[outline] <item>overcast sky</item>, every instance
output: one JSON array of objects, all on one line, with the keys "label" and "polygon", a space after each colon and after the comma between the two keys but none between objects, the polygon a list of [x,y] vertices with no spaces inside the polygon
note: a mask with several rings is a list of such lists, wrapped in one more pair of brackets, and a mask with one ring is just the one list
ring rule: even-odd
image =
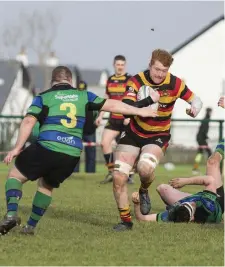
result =
[{"label": "overcast sky", "polygon": [[[147,65],[152,50],[157,47],[172,50],[224,12],[223,2],[189,2],[160,2],[68,2],[33,2],[0,2],[0,23],[1,27],[16,20],[20,12],[31,12],[36,9],[44,11],[49,8],[59,16],[59,21],[58,34],[54,43],[54,49],[62,64],[75,64],[83,68],[106,68],[112,71],[112,59],[117,54],[123,54],[127,57],[128,63],[128,72],[133,73],[141,70]],[[33,53],[29,50],[29,60],[34,63],[37,59]],[[155,27],[155,32],[150,30]]]}]

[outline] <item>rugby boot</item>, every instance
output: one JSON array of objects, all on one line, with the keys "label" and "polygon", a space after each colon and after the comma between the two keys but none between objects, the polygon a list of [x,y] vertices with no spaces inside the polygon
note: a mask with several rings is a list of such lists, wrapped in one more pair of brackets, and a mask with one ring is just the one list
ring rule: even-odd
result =
[{"label": "rugby boot", "polygon": [[21,224],[21,218],[16,215],[11,216],[7,215],[6,214],[4,218],[0,223],[0,235],[4,235],[6,234],[12,229],[17,226]]},{"label": "rugby boot", "polygon": [[119,223],[113,227],[113,230],[119,232],[123,231],[132,230],[133,224],[133,222],[121,222]]},{"label": "rugby boot", "polygon": [[113,176],[112,172],[109,172],[106,176],[103,181],[102,181],[99,183],[104,184],[109,183],[113,181]]},{"label": "rugby boot", "polygon": [[139,190],[140,206],[140,210],[143,215],[146,215],[150,213],[151,207],[151,202],[148,194],[148,190],[142,191],[144,190]]},{"label": "rugby boot", "polygon": [[35,228],[34,227],[29,225],[25,225],[21,230],[20,233],[26,235],[34,235],[34,230]]}]

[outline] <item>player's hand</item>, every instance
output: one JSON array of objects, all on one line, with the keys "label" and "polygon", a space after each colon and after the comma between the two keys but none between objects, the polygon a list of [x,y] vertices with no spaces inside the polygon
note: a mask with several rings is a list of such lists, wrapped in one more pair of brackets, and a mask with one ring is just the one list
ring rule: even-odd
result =
[{"label": "player's hand", "polygon": [[220,98],[218,102],[218,106],[223,107],[221,108],[225,108],[224,101],[224,96],[220,97]]},{"label": "player's hand", "polygon": [[144,107],[139,109],[139,113],[138,115],[142,117],[156,117],[158,116],[157,111],[153,110],[150,106],[148,107]]},{"label": "player's hand", "polygon": [[139,192],[133,192],[132,195],[132,200],[134,204],[139,204],[140,202],[139,196]]},{"label": "player's hand", "polygon": [[160,94],[156,91],[154,89],[150,88],[149,93],[149,94],[151,98],[155,103],[159,101],[160,97]]},{"label": "player's hand", "polygon": [[102,122],[102,118],[100,117],[98,117],[95,121],[95,123],[97,127],[100,126],[101,122]]},{"label": "player's hand", "polygon": [[186,185],[185,180],[187,178],[173,178],[175,179],[171,179],[169,182],[170,185],[174,188],[181,188]]},{"label": "player's hand", "polygon": [[123,125],[127,126],[125,125],[128,125],[130,122],[130,118],[126,118],[125,120],[124,118]]},{"label": "player's hand", "polygon": [[15,148],[9,152],[8,153],[6,157],[4,158],[3,162],[7,164],[7,165],[10,164],[13,159],[14,158],[19,155],[22,150],[17,148]]},{"label": "player's hand", "polygon": [[186,114],[189,115],[189,116],[194,118],[195,116],[196,118],[197,112],[197,111],[195,107],[191,107],[190,109],[186,109]]}]

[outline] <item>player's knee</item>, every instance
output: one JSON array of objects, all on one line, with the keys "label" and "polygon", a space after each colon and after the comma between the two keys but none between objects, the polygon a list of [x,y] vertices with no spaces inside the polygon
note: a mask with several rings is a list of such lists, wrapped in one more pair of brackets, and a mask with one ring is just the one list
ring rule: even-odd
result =
[{"label": "player's knee", "polygon": [[17,168],[14,167],[9,171],[8,178],[13,178],[21,182],[21,183],[25,183],[27,180],[27,178],[22,175]]},{"label": "player's knee", "polygon": [[139,161],[137,165],[137,170],[140,176],[144,178],[146,177],[146,178],[151,176],[155,169],[158,164],[158,161],[156,157],[152,154],[148,153],[145,153],[141,155]]},{"label": "player's knee", "polygon": [[168,190],[170,187],[170,185],[166,184],[159,184],[161,185],[157,186],[156,191],[161,195],[165,194]]},{"label": "player's knee", "polygon": [[208,158],[207,163],[207,168],[209,168],[217,166],[220,164],[221,158],[219,153],[214,153]]}]

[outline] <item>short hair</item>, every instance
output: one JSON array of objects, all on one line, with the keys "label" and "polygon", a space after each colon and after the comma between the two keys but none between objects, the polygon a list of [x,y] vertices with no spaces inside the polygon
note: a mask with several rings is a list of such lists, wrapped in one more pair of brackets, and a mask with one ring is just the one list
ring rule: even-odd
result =
[{"label": "short hair", "polygon": [[121,55],[116,55],[114,58],[114,63],[118,60],[125,61],[126,61],[126,60],[125,56]]},{"label": "short hair", "polygon": [[60,82],[64,80],[68,81],[72,79],[72,73],[68,67],[64,66],[59,66],[55,68],[54,68],[52,72],[52,76],[51,80],[52,84],[54,82]]},{"label": "short hair", "polygon": [[157,49],[152,52],[151,62],[150,60],[150,65],[153,65],[157,60],[161,63],[162,63],[164,67],[169,67],[171,66],[173,62],[173,58],[171,54],[165,50],[159,49]]},{"label": "short hair", "polygon": [[190,220],[190,214],[188,210],[185,206],[180,206],[174,211],[173,216],[173,220],[175,223],[184,222],[189,222]]}]

